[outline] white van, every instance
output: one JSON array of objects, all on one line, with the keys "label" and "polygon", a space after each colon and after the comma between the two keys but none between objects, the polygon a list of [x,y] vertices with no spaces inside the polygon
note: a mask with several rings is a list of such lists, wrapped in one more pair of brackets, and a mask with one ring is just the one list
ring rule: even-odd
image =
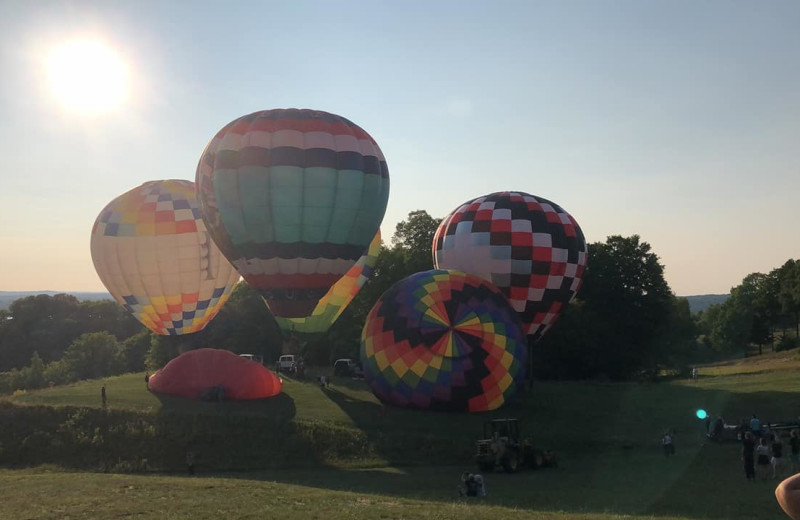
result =
[{"label": "white van", "polygon": [[299,357],[294,355],[283,355],[279,357],[276,368],[278,372],[289,372],[296,367],[297,362],[299,361]]}]

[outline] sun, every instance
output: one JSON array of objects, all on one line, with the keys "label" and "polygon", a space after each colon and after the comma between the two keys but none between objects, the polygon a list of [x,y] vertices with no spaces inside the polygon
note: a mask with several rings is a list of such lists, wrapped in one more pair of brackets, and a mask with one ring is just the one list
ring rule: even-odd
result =
[{"label": "sun", "polygon": [[85,39],[78,39],[65,42],[53,48],[48,54],[46,65],[50,85],[57,99],[65,108],[75,112],[92,115],[111,111],[123,105],[129,93],[129,74],[126,65],[117,53],[109,46],[97,40]]}]

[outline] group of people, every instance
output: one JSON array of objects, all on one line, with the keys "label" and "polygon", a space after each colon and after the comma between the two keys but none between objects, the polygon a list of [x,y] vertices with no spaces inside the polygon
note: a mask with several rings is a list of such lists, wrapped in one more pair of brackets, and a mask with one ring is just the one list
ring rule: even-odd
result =
[{"label": "group of people", "polygon": [[[742,454],[741,458],[746,478],[749,482],[758,478],[762,480],[781,478],[786,474],[789,464],[786,458],[782,436],[780,431],[771,431],[761,427],[759,420],[755,414],[751,418],[749,431],[744,432],[742,439]],[[794,428],[789,435],[789,440],[791,468],[792,473],[800,472],[800,430]]]}]

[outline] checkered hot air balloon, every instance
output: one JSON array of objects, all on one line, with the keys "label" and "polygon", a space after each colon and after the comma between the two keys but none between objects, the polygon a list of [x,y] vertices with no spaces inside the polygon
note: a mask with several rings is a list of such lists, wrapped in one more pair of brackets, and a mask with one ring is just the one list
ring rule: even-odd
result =
[{"label": "checkered hot air balloon", "polygon": [[144,325],[157,334],[174,335],[196,332],[204,328],[226,302],[239,275],[210,239],[200,215],[193,182],[182,180],[164,180],[148,182],[117,197],[102,210],[94,223],[91,234],[91,255],[96,270],[102,282],[114,298]]},{"label": "checkered hot air balloon", "polygon": [[285,331],[303,333],[318,333],[327,331],[355,297],[374,272],[374,268],[381,246],[381,235],[379,231],[372,240],[368,249],[348,272],[334,284],[316,306],[310,316],[303,318],[288,318],[276,317],[277,324]]},{"label": "checkered hot air balloon", "polygon": [[480,276],[496,285],[508,299],[523,323],[524,331],[533,342],[539,339],[556,320],[562,308],[574,298],[580,287],[587,262],[587,246],[583,233],[574,218],[559,206],[543,198],[520,192],[498,192],[466,202],[444,218],[436,232],[433,243],[434,266],[438,268],[457,269]]},{"label": "checkered hot air balloon", "polygon": [[204,150],[197,169],[196,182],[204,220],[214,240],[251,287],[260,293],[276,316],[292,318],[309,316],[326,293],[362,256],[380,226],[388,201],[389,175],[385,159],[376,142],[361,128],[345,118],[321,111],[298,109],[278,109],[252,113],[234,120],[217,133]]},{"label": "checkered hot air balloon", "polygon": [[518,317],[500,291],[488,282],[474,275],[452,270],[431,270],[412,275],[398,282],[382,295],[368,315],[362,334],[361,355],[366,380],[373,392],[382,402],[399,407],[461,412],[480,412],[498,408],[521,388],[525,373],[526,343]]}]

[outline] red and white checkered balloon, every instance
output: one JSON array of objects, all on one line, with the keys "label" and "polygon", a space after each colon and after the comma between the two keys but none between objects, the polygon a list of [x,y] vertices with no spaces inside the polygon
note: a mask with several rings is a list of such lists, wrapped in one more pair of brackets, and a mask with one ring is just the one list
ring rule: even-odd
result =
[{"label": "red and white checkered balloon", "polygon": [[445,217],[437,230],[433,244],[434,265],[438,269],[456,269],[480,276],[500,288],[518,314],[524,326],[524,331],[532,341],[538,340],[556,320],[562,308],[574,298],[580,287],[587,262],[587,245],[583,234],[575,219],[559,206],[545,199],[521,192],[498,192],[468,201]]}]

